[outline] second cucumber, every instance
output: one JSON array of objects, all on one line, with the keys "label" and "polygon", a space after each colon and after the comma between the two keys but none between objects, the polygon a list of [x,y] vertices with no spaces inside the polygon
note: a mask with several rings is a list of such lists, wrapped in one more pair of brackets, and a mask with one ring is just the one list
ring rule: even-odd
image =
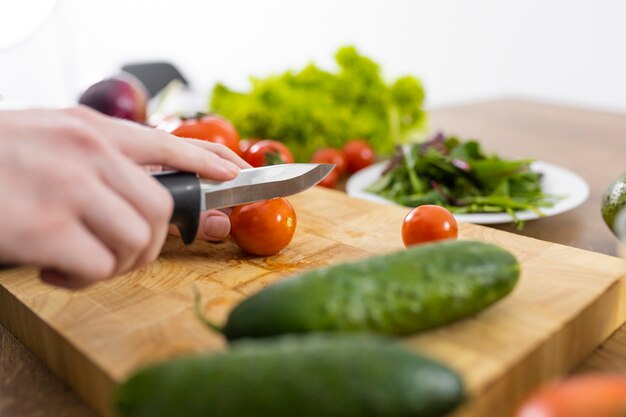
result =
[{"label": "second cucumber", "polygon": [[245,300],[232,311],[222,332],[230,339],[246,337],[263,337],[289,333],[299,333],[315,331],[337,331],[372,332],[390,335],[407,335],[439,326],[470,316],[484,309],[510,293],[518,280],[519,265],[514,256],[498,246],[476,241],[449,241],[441,243],[417,246],[396,253],[307,272],[274,285]]},{"label": "second cucumber", "polygon": [[445,366],[388,341],[370,336],[316,334],[296,337],[292,336],[234,343],[229,351],[210,355],[185,356],[144,368],[125,381],[116,392],[117,409],[123,417],[407,417],[434,417],[446,415],[460,403],[464,397],[463,383],[455,372]]}]

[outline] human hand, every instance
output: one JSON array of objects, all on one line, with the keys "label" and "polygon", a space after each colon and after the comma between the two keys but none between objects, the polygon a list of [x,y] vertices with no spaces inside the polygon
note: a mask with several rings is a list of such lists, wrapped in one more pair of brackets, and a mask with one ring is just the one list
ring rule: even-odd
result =
[{"label": "human hand", "polygon": [[[173,201],[167,190],[145,172],[141,165],[156,165],[198,173],[202,177],[218,180],[230,180],[247,164],[226,147],[201,141],[181,140],[158,130],[111,118],[83,107],[59,110],[0,111],[0,262],[37,265],[42,268],[41,277],[46,282],[70,288],[81,288],[95,282],[123,273],[157,258],[167,234],[168,224],[173,208]],[[219,225],[226,215],[220,212],[204,212],[199,237],[218,239],[228,234],[230,223]]]}]

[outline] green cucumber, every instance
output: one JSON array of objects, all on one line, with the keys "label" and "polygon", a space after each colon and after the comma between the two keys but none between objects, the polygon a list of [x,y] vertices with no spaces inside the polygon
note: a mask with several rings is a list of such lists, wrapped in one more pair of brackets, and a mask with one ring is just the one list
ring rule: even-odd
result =
[{"label": "green cucumber", "polygon": [[476,241],[449,241],[441,243],[420,245],[391,254],[310,271],[270,286],[239,304],[231,313],[222,331],[229,340],[245,337],[264,337],[282,334],[321,331],[373,332],[390,335],[406,335],[437,327],[473,315],[509,294],[518,280],[519,265],[513,255],[498,246]]},{"label": "green cucumber", "polygon": [[115,400],[116,408],[123,417],[339,417],[435,417],[444,415],[456,407],[463,399],[463,385],[456,373],[446,367],[387,340],[369,336],[316,334],[298,337],[287,337],[234,343],[229,351],[223,353],[182,357],[140,370],[118,388]]}]

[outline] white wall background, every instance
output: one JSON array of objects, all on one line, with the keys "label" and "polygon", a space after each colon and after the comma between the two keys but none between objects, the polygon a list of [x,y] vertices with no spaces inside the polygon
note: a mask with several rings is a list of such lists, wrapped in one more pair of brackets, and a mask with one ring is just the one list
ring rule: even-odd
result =
[{"label": "white wall background", "polygon": [[207,91],[214,82],[220,80],[234,86],[245,86],[247,75],[263,75],[293,67],[299,68],[312,59],[326,67],[333,67],[332,55],[340,45],[353,44],[382,64],[386,75],[392,77],[409,72],[421,77],[427,89],[429,106],[437,106],[506,95],[522,96],[626,112],[626,0],[359,0],[196,0],[111,0],[101,1],[61,0],[51,17],[31,38],[20,44],[0,51],[0,94],[8,99],[32,105],[65,105],[74,101],[81,89],[100,76],[107,75],[123,62],[162,59],[175,61],[196,87]]}]

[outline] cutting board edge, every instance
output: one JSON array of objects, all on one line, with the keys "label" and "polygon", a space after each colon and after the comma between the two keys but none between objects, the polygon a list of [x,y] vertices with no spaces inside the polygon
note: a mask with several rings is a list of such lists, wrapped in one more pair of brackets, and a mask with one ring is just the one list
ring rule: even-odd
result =
[{"label": "cutting board edge", "polygon": [[[583,312],[571,319],[559,331],[547,338],[546,342],[541,344],[526,356],[521,358],[518,363],[503,374],[497,377],[496,381],[470,399],[468,403],[447,417],[472,417],[489,415],[500,416],[510,416],[517,406],[529,395],[542,384],[559,377],[573,370],[599,346],[603,343],[626,322],[626,303],[621,302],[626,296],[626,277],[623,276],[607,289],[607,291],[586,307]],[[583,343],[571,350],[566,349],[565,342],[586,328],[597,329],[593,338],[588,333],[581,339]],[[601,322],[604,326],[585,326],[586,322]],[[514,399],[503,393],[514,394]],[[535,366],[528,366],[529,362]]]},{"label": "cutting board edge", "polygon": [[[537,239],[522,237],[524,239],[531,239],[529,240],[517,241],[521,236],[515,234],[510,232],[493,229],[477,225],[468,224],[463,226],[463,230],[467,231],[469,235],[474,235],[479,240],[491,240],[484,237],[492,237],[493,243],[503,242],[508,240],[514,242],[509,244],[516,249],[528,246],[538,246],[540,251],[548,249],[545,257],[558,263],[562,264],[566,262],[574,263],[577,266],[583,266],[599,275],[612,275],[618,264],[619,258],[605,257],[609,255],[596,256],[601,255],[581,248],[572,248],[565,245],[559,245]],[[107,378],[112,379],[112,377],[104,377],[97,374],[100,370],[97,364],[86,362],[85,364],[89,366],[88,370],[96,381],[94,382],[90,381],[88,385],[89,389],[80,390],[82,379],[76,377],[76,380],[72,380],[70,384],[95,409],[108,417],[113,417],[112,411],[109,410],[110,406],[110,394],[114,387],[115,382],[113,380],[112,385],[107,385]],[[63,332],[61,328],[55,330],[54,324],[51,325],[46,323],[43,329],[36,325],[32,326],[32,332],[38,340],[44,334],[39,332],[49,332],[54,336],[55,332],[60,333],[60,337],[53,339],[60,344],[67,344],[73,340],[62,336]],[[481,387],[486,387],[483,392],[487,393],[492,400],[498,400],[497,393],[505,392],[505,387],[511,390],[512,384],[506,385],[497,380],[492,380],[487,384],[482,384]],[[605,300],[609,300],[605,297],[607,292],[611,293],[615,281],[613,281],[592,300],[585,304],[583,308],[577,311],[586,316],[590,315],[589,310],[598,305],[602,306],[602,303],[598,304],[598,299]],[[55,351],[63,351],[68,358],[67,361],[75,364],[80,361],[89,359],[89,356],[77,348],[73,347],[69,349],[65,346],[59,346]],[[30,324],[25,321],[32,320],[37,321],[41,316],[34,312],[30,311],[27,298],[18,299],[18,303],[24,303],[20,300],[26,301],[22,307],[28,315],[27,320],[17,316],[13,327],[18,327],[22,324]],[[517,371],[521,363],[535,350],[539,351],[542,347],[538,346],[525,355],[515,360],[511,368],[500,374],[509,379],[514,379],[509,372]],[[98,405],[98,399],[91,400],[90,396],[94,397],[97,395],[108,400],[104,409]],[[401,218],[400,214],[405,210],[399,207],[399,211],[394,211],[397,215],[397,220],[393,219],[393,226],[398,225]],[[325,190],[320,190],[318,197],[323,198],[329,198],[334,196],[330,192],[326,194]],[[583,255],[594,255],[593,259],[587,261],[577,259]],[[358,215],[361,205],[353,202],[353,212]],[[100,383],[107,393],[93,393],[92,391],[98,389]],[[595,340],[603,337],[595,337],[593,341],[585,341],[585,343],[596,345],[602,342]],[[472,414],[473,417],[477,415],[482,416],[488,415],[491,416],[495,414],[489,412],[481,414]],[[350,239],[346,239],[345,245],[351,246],[355,243]],[[76,361],[70,356],[76,353],[82,357]],[[344,215],[348,218],[353,213],[348,210]],[[570,333],[560,330],[557,332],[553,332],[566,335]],[[2,286],[0,283],[0,302],[2,302]],[[0,319],[3,319],[2,305],[0,305]],[[318,216],[320,212],[313,212],[308,216]],[[23,331],[31,334],[31,329],[27,327]],[[38,355],[51,367],[50,363],[45,360],[42,355]],[[67,380],[66,374],[61,373],[60,376]],[[13,310],[13,312],[21,314],[22,310]],[[599,308],[604,312],[608,311],[605,304],[604,309]],[[576,327],[569,323],[565,325],[569,330],[569,326]],[[389,217],[395,217],[391,212],[389,212]],[[569,366],[562,365],[564,368],[576,366],[575,365]],[[615,280],[619,277],[616,275],[611,279]],[[11,296],[14,296],[10,290],[7,290]],[[28,293],[22,293],[18,296],[23,296]],[[299,204],[306,203],[303,199]],[[596,269],[595,263],[600,264]],[[544,337],[551,338],[551,334]],[[626,308],[620,305],[620,309]],[[580,323],[584,323],[584,321],[576,321]],[[538,241],[538,245],[533,244]],[[568,258],[573,258],[571,262]],[[102,367],[102,369],[107,369],[107,367]],[[381,208],[377,210],[382,212]],[[564,339],[563,335],[560,339]],[[27,344],[29,348],[32,346]],[[580,355],[585,356],[581,352]],[[371,203],[377,206],[377,204]]]},{"label": "cutting board edge", "polygon": [[[14,295],[0,285],[0,316],[9,330],[26,345],[58,376],[63,379],[88,403],[103,416],[114,417],[114,413],[110,408],[110,399],[116,383],[60,334],[51,326],[38,318],[36,314]],[[549,343],[540,345],[530,356],[542,356],[546,350],[561,351],[556,347],[559,339],[567,339],[568,332],[574,332],[573,328],[585,326],[580,323],[594,318],[612,316],[611,320],[607,320],[599,335],[593,339],[589,338],[584,349],[557,368],[546,372],[545,363],[538,366],[544,372],[532,374],[539,380],[534,381],[533,387],[549,378],[561,375],[572,369],[588,354],[599,345],[626,320],[626,306],[619,304],[620,297],[626,296],[622,279],[616,281],[597,299],[585,307],[583,312],[568,322]],[[519,388],[511,390],[515,383],[515,376],[524,372],[519,364],[500,377],[497,382],[486,388],[485,392],[480,393],[480,397],[450,417],[461,417],[481,415],[481,407],[488,407],[492,413],[502,392],[519,392]],[[39,344],[30,339],[49,340],[56,338],[59,343]],[[60,346],[62,351],[46,351],[43,345]],[[29,335],[18,330],[21,329],[34,329]],[[532,388],[526,388],[519,395],[526,394]],[[102,386],[99,390],[89,389],[95,385]],[[69,369],[81,369],[79,375]],[[85,375],[89,375],[89,382],[84,384]],[[94,397],[93,391],[100,393],[98,397]],[[17,323],[21,316],[22,326]]]},{"label": "cutting board edge", "polygon": [[[46,322],[38,317],[36,313],[0,284],[0,315],[3,325],[37,357],[62,381],[70,386],[80,397],[103,417],[117,417],[112,408],[111,400],[116,384],[96,363],[89,360],[87,356],[68,341],[55,329]],[[47,340],[55,343],[41,343]]]}]

